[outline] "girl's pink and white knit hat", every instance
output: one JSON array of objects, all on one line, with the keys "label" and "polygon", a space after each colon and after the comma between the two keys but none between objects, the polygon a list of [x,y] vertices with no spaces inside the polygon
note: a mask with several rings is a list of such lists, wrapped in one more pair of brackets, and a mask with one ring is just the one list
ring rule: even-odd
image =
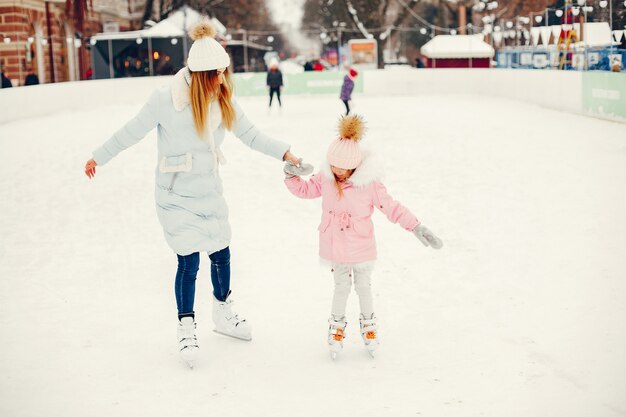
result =
[{"label": "girl's pink and white knit hat", "polygon": [[363,135],[365,129],[363,120],[361,116],[353,115],[342,117],[339,122],[339,137],[330,144],[327,154],[327,161],[332,166],[344,169],[354,169],[358,167],[362,160],[362,155],[359,142]]}]

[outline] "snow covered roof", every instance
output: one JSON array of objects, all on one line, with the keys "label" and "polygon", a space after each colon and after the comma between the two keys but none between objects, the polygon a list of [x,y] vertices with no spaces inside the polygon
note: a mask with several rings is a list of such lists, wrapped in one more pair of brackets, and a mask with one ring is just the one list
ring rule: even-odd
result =
[{"label": "snow covered roof", "polygon": [[[614,41],[612,33],[608,22],[588,22],[584,24],[583,31],[583,36],[582,43],[590,47],[599,47],[610,46]],[[574,29],[580,38],[580,23],[574,23]]]},{"label": "snow covered roof", "polygon": [[[203,17],[200,13],[186,6],[169,15],[167,19],[149,29],[155,29],[162,23],[167,22],[182,30],[185,21],[185,33],[199,20]],[[220,21],[215,18],[210,18],[211,21],[219,34],[225,34],[227,30],[225,26]],[[186,11],[186,17],[184,16]]]},{"label": "snow covered roof", "polygon": [[[186,34],[190,27],[199,21],[202,17],[198,12],[186,6],[169,15],[167,19],[161,21],[149,28],[136,31],[117,32],[109,33],[102,33],[92,36],[92,39],[96,41],[112,39],[126,39],[147,38],[166,38],[181,37]],[[226,28],[220,21],[215,18],[210,18],[211,21],[220,35],[226,33]]]},{"label": "snow covered roof", "polygon": [[438,35],[421,47],[421,54],[429,58],[489,58],[493,57],[495,53],[492,46],[483,41],[483,35]]}]

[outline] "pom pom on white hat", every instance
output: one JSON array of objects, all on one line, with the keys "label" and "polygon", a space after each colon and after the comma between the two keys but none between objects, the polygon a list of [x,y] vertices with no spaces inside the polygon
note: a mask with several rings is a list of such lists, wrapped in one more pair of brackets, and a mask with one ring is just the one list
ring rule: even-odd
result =
[{"label": "pom pom on white hat", "polygon": [[227,68],[230,64],[230,58],[225,49],[213,38],[216,34],[216,30],[208,20],[202,20],[190,29],[189,34],[194,41],[190,49],[187,61],[187,65],[192,72],[215,70],[221,68]]},{"label": "pom pom on white hat", "polygon": [[333,166],[344,169],[354,169],[358,167],[362,160],[362,154],[358,143],[364,134],[365,129],[363,120],[361,116],[351,115],[340,118],[339,126],[339,137],[330,144],[327,154],[328,163]]}]

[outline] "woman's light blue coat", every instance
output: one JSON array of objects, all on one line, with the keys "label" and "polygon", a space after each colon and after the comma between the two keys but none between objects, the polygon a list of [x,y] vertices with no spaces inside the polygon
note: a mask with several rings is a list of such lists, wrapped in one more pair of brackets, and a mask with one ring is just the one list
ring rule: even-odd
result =
[{"label": "woman's light blue coat", "polygon": [[[222,158],[220,147],[224,139],[225,129],[222,125],[217,103],[213,104],[206,137],[202,139],[196,131],[190,106],[184,100],[180,101],[177,97],[185,97],[188,101],[188,85],[180,83],[186,79],[177,74],[172,85],[159,88],[152,95],[137,115],[92,154],[99,167],[104,165],[123,150],[139,142],[153,128],[158,128],[158,158],[156,170],[155,193],[156,211],[167,242],[174,252],[180,255],[186,255],[196,252],[216,252],[230,245],[231,231],[228,219],[228,207],[222,194],[223,188],[218,168],[219,162]],[[257,151],[281,160],[290,146],[262,134],[247,118],[239,105],[233,99],[233,104],[236,111],[236,122],[232,131],[244,144]],[[186,87],[187,91],[174,91]]]}]

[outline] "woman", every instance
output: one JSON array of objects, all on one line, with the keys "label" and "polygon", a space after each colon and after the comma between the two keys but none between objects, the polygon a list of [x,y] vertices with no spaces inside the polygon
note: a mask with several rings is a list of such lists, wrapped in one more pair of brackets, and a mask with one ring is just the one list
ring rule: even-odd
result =
[{"label": "woman", "polygon": [[175,282],[175,292],[178,311],[178,338],[182,358],[192,367],[198,348],[195,333],[194,294],[199,262],[199,252],[207,252],[211,261],[211,275],[213,287],[213,319],[217,332],[246,340],[251,340],[250,325],[231,311],[230,282],[230,255],[229,248],[231,232],[228,220],[228,209],[222,194],[222,184],[219,174],[219,164],[225,160],[219,146],[223,143],[226,129],[231,130],[246,145],[269,156],[299,165],[298,159],[289,152],[289,145],[264,135],[248,120],[239,106],[232,98],[233,88],[229,73],[230,58],[222,46],[214,39],[215,29],[205,21],[196,25],[189,33],[194,41],[189,52],[188,65],[176,74],[171,85],[157,89],[137,115],[93,153],[93,158],[86,163],[85,172],[91,178],[96,174],[96,166],[104,165],[121,151],[137,143],[156,126],[158,130],[158,165],[156,171],[155,195],[157,214],[167,242],[178,256],[178,266]]}]

